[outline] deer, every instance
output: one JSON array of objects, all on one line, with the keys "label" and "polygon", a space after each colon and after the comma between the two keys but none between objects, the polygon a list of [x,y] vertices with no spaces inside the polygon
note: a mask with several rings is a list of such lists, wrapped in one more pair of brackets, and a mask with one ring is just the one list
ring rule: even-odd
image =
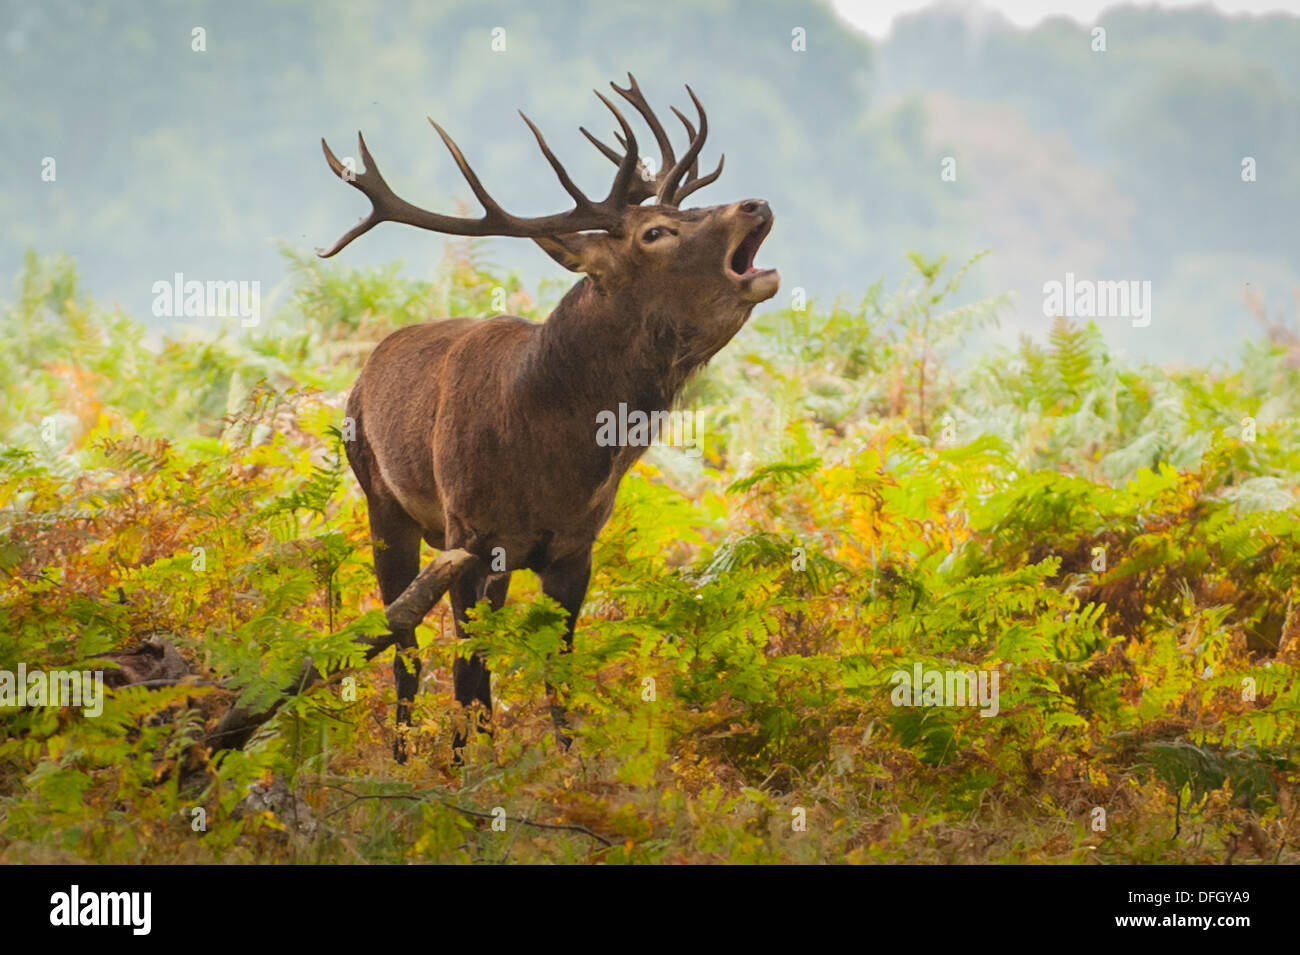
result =
[{"label": "deer", "polygon": [[[401,223],[448,236],[529,238],[562,267],[581,276],[541,323],[506,314],[483,318],[455,317],[402,327],[382,340],[365,362],[345,405],[354,430],[345,452],[367,502],[375,572],[385,605],[396,599],[418,574],[420,541],[440,551],[463,547],[477,559],[448,588],[456,635],[465,639],[468,611],[483,599],[494,610],[504,606],[512,572],[528,568],[567,616],[563,651],[570,650],[589,584],[594,543],[612,513],[620,480],[647,448],[596,441],[598,416],[621,405],[651,413],[670,410],[688,381],[743,328],[755,306],[778,293],[777,270],[755,268],[755,256],[774,224],[772,209],[762,198],[702,208],[682,208],[683,200],[720,177],[725,156],[711,174],[699,176],[699,157],[709,129],[704,107],[688,85],[699,128],[673,106],[689,142],[681,157],[630,73],[627,86],[609,85],[644,119],[660,150],[657,172],[641,158],[633,128],[612,100],[594,91],[617,122],[620,152],[580,126],[579,131],[617,168],[607,196],[593,201],[576,185],[535,124],[519,112],[574,207],[565,212],[534,217],[513,216],[493,200],[448,132],[429,119],[484,212],[481,218],[456,217],[418,208],[392,192],[358,132],[362,173],[340,161],[322,138],[324,156],[333,174],[368,198],[372,210],[319,256],[329,258],[382,222]],[[467,655],[453,661],[453,694],[463,710],[451,743],[457,763],[472,727],[491,733],[491,675],[481,655]],[[393,756],[405,763],[404,735],[421,672],[414,627],[393,633],[398,732]],[[571,743],[565,710],[549,682],[546,687],[557,740],[565,750]]]}]

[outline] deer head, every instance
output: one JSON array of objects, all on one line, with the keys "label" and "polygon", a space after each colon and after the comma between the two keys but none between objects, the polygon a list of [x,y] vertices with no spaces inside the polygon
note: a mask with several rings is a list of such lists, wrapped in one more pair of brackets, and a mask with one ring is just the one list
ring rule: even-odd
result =
[{"label": "deer head", "polygon": [[595,93],[619,123],[621,153],[580,127],[582,133],[618,168],[606,198],[592,201],[573,181],[533,122],[520,113],[559,180],[576,205],[568,212],[524,219],[506,212],[486,190],[457,145],[438,123],[430,120],[485,212],[479,220],[448,216],[421,209],[398,197],[386,183],[359,133],[359,148],[366,171],[357,174],[342,164],[322,139],[322,148],[332,171],[371,199],[372,211],[329,248],[317,252],[329,258],[381,222],[398,222],[441,233],[462,236],[512,236],[532,239],[564,268],[587,275],[594,293],[619,312],[631,309],[651,320],[675,324],[685,346],[697,361],[706,360],[734,335],[755,305],[777,294],[780,279],[775,269],[756,269],[754,259],[774,220],[769,205],[760,199],[720,206],[681,209],[684,199],[720,177],[725,156],[708,175],[699,176],[699,157],[709,129],[705,109],[688,85],[687,90],[698,114],[698,130],[678,109],[672,109],[687,131],[690,144],[680,159],[676,157],[669,137],[630,73],[627,87],[610,84],[646,121],[661,153],[657,172],[652,176],[639,155],[636,136],[621,111],[603,95]]}]

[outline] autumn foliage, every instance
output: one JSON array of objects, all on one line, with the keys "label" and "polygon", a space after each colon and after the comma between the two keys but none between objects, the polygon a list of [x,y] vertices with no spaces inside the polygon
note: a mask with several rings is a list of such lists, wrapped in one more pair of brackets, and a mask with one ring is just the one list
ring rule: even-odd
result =
[{"label": "autumn foliage", "polygon": [[[293,291],[261,328],[201,338],[172,333],[150,346],[143,325],[80,296],[70,262],[30,258],[0,326],[0,668],[105,668],[104,656],[158,638],[181,651],[192,677],[110,690],[101,716],[47,706],[0,709],[0,860],[122,862],[987,862],[1300,862],[1297,804],[1300,620],[1293,605],[1300,573],[1300,376],[1279,346],[1252,345],[1234,369],[1162,370],[1111,355],[1096,329],[1059,322],[1040,340],[989,354],[978,337],[998,303],[947,308],[961,274],[915,255],[913,281],[890,296],[873,287],[861,303],[761,314],[689,389],[685,405],[705,414],[702,456],[657,448],[628,475],[598,549],[574,653],[561,656],[562,612],[521,572],[502,611],[482,613],[459,646],[444,601],[418,631],[425,666],[407,765],[393,762],[391,655],[291,699],[242,751],[213,752],[200,741],[228,706],[268,703],[304,662],[358,664],[353,637],[385,630],[370,564],[365,504],[341,454],[342,397],[372,345],[397,326],[440,316],[491,314],[494,293],[521,315],[545,315],[523,290],[459,249],[429,282],[296,261]],[[497,678],[494,732],[471,743],[463,768],[451,765],[452,655],[484,651]],[[893,673],[922,667],[999,672],[998,715],[967,707],[893,705]],[[569,753],[557,748],[545,699],[545,682],[563,685],[577,740]]]}]

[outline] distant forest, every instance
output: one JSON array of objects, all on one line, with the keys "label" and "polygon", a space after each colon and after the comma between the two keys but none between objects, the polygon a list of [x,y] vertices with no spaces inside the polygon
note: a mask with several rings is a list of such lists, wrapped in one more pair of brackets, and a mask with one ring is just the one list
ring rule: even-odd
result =
[{"label": "distant forest", "polygon": [[[72,255],[88,291],[169,333],[149,312],[153,283],[179,272],[201,279],[257,279],[269,296],[288,274],[281,243],[300,252],[329,241],[365,209],[361,198],[337,187],[319,154],[320,136],[350,155],[361,127],[390,180],[415,201],[446,210],[472,200],[424,117],[429,114],[449,129],[502,201],[526,214],[559,209],[566,201],[514,109],[537,121],[580,182],[602,189],[612,170],[578,133],[579,124],[608,136],[611,121],[589,90],[634,72],[656,106],[687,105],[683,83],[691,83],[709,110],[708,164],[727,153],[722,181],[696,196],[705,205],[760,194],[776,208],[777,226],[763,256],[783,273],[783,296],[801,287],[812,300],[856,302],[877,279],[889,285],[908,271],[907,249],[963,260],[989,247],[966,289],[972,297],[1014,292],[997,335],[1045,334],[1042,284],[1065,276],[1152,281],[1155,316],[1149,329],[1103,323],[1110,344],[1162,362],[1204,361],[1236,354],[1239,339],[1262,330],[1254,311],[1294,321],[1300,277],[1300,18],[1226,18],[1204,9],[1174,12],[1120,8],[1103,16],[1104,53],[1090,28],[1059,19],[1022,33],[994,16],[931,10],[899,20],[888,40],[877,45],[813,1],[670,0],[628,8],[592,0],[537,5],[497,2],[364,5],[333,0],[159,6],[144,23],[99,0],[0,3],[0,153],[9,172],[0,199],[0,276],[17,276],[26,249]],[[354,265],[403,259],[410,274],[424,277],[441,257],[441,239],[399,228],[380,233],[346,254]],[[545,256],[523,243],[495,240],[480,247],[486,262],[520,271],[527,284],[561,276]],[[41,178],[47,156],[56,160],[54,182]],[[940,177],[945,157],[953,159],[954,182]],[[1242,181],[1245,158],[1254,159],[1254,181]]]}]

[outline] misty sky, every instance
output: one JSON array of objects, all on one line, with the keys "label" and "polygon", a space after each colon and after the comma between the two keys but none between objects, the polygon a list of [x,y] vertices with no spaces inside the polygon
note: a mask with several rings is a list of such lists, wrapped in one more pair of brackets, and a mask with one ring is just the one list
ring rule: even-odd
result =
[{"label": "misty sky", "polygon": [[[982,3],[948,0],[943,6],[976,10],[995,11],[1018,26],[1031,27],[1047,17],[1064,15],[1084,24],[1091,24],[1102,10],[1119,5],[1108,0],[992,0]],[[845,20],[874,37],[881,38],[887,34],[894,19],[901,14],[911,13],[933,5],[931,0],[832,0],[832,5]],[[1225,14],[1282,12],[1287,13],[1300,13],[1300,0],[1217,0],[1212,4],[1204,0],[1164,0],[1151,6],[1166,8],[1181,8],[1197,6],[1211,6]]]}]

